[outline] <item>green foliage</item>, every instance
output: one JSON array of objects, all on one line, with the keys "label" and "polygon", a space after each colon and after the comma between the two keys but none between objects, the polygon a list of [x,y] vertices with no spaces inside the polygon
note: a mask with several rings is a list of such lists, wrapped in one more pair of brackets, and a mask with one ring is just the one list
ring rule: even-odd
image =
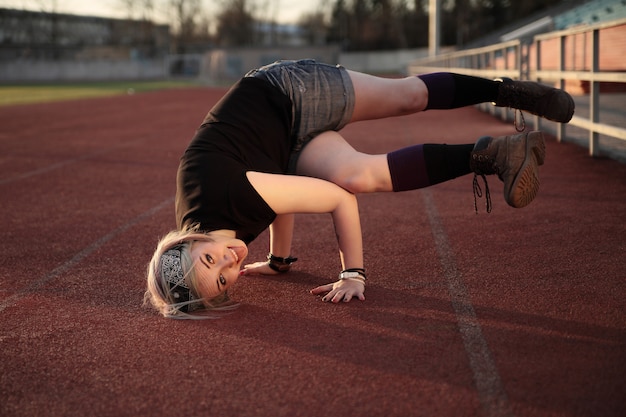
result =
[{"label": "green foliage", "polygon": [[[330,19],[326,40],[342,45],[348,51],[424,47],[428,45],[428,0],[335,0],[328,6]],[[441,38],[444,45],[463,45],[490,32],[507,26],[516,21],[561,3],[564,0],[441,0]]]}]

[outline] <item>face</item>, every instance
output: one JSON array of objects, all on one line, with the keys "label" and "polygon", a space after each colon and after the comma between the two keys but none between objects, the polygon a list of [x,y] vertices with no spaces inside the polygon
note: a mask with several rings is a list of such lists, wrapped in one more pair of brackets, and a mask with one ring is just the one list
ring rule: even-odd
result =
[{"label": "face", "polygon": [[217,237],[213,242],[193,242],[191,249],[191,254],[197,279],[197,289],[201,297],[212,298],[224,292],[237,281],[242,263],[248,253],[248,249],[244,242],[238,239],[227,237]]}]

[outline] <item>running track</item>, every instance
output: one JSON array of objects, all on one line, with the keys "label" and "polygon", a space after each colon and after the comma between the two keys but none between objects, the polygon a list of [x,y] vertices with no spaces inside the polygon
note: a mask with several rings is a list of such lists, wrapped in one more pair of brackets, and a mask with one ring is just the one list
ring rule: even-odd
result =
[{"label": "running track", "polygon": [[[173,200],[176,164],[200,119],[225,90],[188,89],[110,98],[2,108],[0,114],[1,261],[0,272],[0,416],[434,416],[579,416],[618,417],[626,414],[626,166],[611,160],[589,158],[585,149],[548,139],[546,164],[540,169],[542,188],[534,203],[522,210],[508,208],[502,197],[502,184],[490,178],[493,212],[474,213],[471,175],[425,190],[396,194],[373,194],[360,197],[369,282],[366,301],[330,306],[306,291],[333,278],[340,268],[329,215],[298,216],[293,255],[300,258],[293,273],[284,277],[242,277],[233,294],[243,305],[233,314],[216,321],[167,321],[142,305],[145,267],[159,237],[174,227]],[[351,125],[343,133],[359,150],[381,153],[418,142],[466,143],[484,134],[513,134],[513,127],[470,108]],[[262,259],[268,251],[266,234],[252,244],[250,260]]]}]

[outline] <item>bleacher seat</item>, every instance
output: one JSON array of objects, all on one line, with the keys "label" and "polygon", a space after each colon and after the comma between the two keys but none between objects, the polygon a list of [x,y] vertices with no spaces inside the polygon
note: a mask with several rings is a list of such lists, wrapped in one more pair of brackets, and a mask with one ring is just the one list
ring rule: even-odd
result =
[{"label": "bleacher seat", "polygon": [[574,26],[584,24],[592,24],[619,19],[626,18],[626,0],[593,0],[554,17],[555,30],[562,30]]}]

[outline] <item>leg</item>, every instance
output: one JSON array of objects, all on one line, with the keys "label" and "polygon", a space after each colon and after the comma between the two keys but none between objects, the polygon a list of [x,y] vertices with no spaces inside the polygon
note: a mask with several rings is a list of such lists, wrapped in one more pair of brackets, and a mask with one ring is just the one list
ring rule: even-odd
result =
[{"label": "leg", "polygon": [[[384,155],[369,155],[358,152],[336,132],[325,132],[310,141],[300,153],[295,173],[328,180],[354,193],[385,191],[405,191],[426,187],[473,172],[478,175],[497,174],[505,184],[505,200],[514,207],[523,207],[532,201],[538,190],[537,166],[543,164],[543,139],[540,133],[498,138],[483,138],[476,144],[459,145],[431,144],[410,146]],[[440,109],[461,107],[487,101],[495,101],[504,89],[510,89],[509,83],[450,73],[436,73],[400,79],[386,79],[352,71],[348,71],[354,90],[354,110],[350,121],[367,120],[409,114],[432,108]],[[471,157],[487,161],[488,168],[476,164],[470,165]],[[568,97],[567,93],[558,90],[555,94],[561,93]],[[476,191],[478,181],[474,181]]]},{"label": "leg", "polygon": [[495,101],[498,96],[498,90],[502,83],[482,78],[449,73],[434,73],[395,79],[378,77],[348,70],[355,93],[355,107],[351,121],[358,121],[405,115],[429,109],[452,109],[485,102]]},{"label": "leg", "polygon": [[361,193],[387,191],[406,191],[426,187],[470,173],[470,155],[474,144],[460,145],[430,144],[409,146],[387,154],[371,155],[358,152],[337,132],[331,131],[316,136],[301,152],[296,169],[296,174],[316,177],[330,181],[354,193]]},{"label": "leg", "polygon": [[[407,191],[426,187],[462,176],[474,172],[474,197],[482,195],[475,176],[496,175],[504,182],[504,198],[511,207],[521,208],[529,204],[536,196],[539,188],[538,167],[543,164],[545,156],[545,145],[541,132],[533,132],[495,138],[482,136],[475,144],[457,145],[434,144],[416,145],[397,150],[385,155],[369,155],[357,151],[337,132],[332,131],[322,133],[311,141],[300,154],[296,174],[320,178],[334,183],[353,193],[361,193],[385,191]],[[491,211],[489,191],[486,187],[487,211]]]},{"label": "leg", "polygon": [[387,162],[386,155],[370,155],[356,151],[338,132],[329,131],[321,134],[310,141],[300,154],[296,169],[296,174],[314,177],[330,181],[354,193],[385,191],[392,191],[393,187]]},{"label": "leg", "polygon": [[515,81],[505,78],[494,81],[478,77],[445,72],[425,74],[414,77],[395,79],[381,78],[348,70],[355,92],[355,108],[351,121],[357,121],[404,115],[430,109],[450,109],[492,101],[496,106],[507,107],[527,111],[531,113],[557,122],[566,123],[572,118],[575,106],[572,97],[565,91],[529,81]]},{"label": "leg", "polygon": [[405,115],[418,112],[424,110],[428,102],[428,91],[423,81],[417,77],[409,77],[398,79],[384,78],[348,70],[355,93],[355,106],[351,122],[384,118]]}]

